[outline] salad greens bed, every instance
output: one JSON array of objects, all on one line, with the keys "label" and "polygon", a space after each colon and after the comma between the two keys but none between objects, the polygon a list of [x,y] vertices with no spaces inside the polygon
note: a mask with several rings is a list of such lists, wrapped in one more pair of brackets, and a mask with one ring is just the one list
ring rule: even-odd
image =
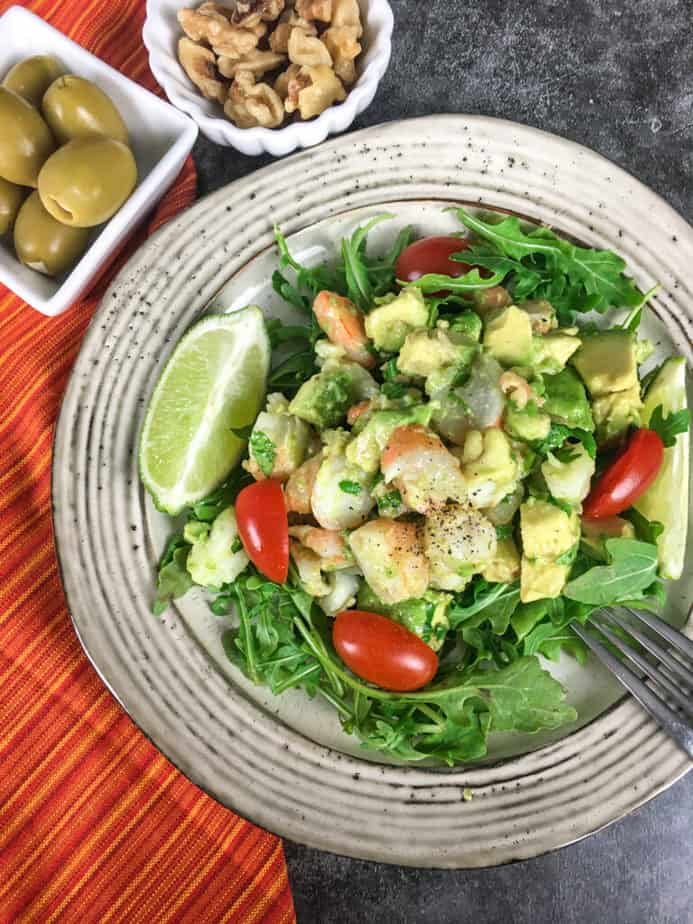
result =
[{"label": "salad greens bed", "polygon": [[[407,761],[432,758],[450,765],[485,756],[488,732],[552,729],[577,719],[576,711],[564,701],[564,689],[542,666],[539,656],[556,662],[564,653],[584,663],[588,652],[570,625],[584,622],[595,608],[624,604],[658,610],[666,597],[658,569],[657,539],[664,527],[630,508],[622,517],[628,528],[592,539],[578,531],[577,541],[550,563],[565,569],[566,579],[560,594],[522,602],[520,579],[490,580],[477,570],[445,593],[427,591],[422,597],[378,610],[401,622],[438,650],[439,670],[431,685],[411,693],[390,692],[363,681],[348,669],[332,646],[331,617],[319,603],[294,562],[286,584],[273,583],[250,563],[232,580],[210,587],[212,611],[220,617],[235,612],[238,624],[222,636],[227,657],[254,683],[267,685],[275,695],[296,687],[333,705],[346,732],[357,735],[365,748]],[[458,218],[474,238],[457,259],[474,267],[457,276],[425,275],[412,284],[424,297],[429,330],[471,330],[474,311],[484,318],[484,298],[504,287],[513,305],[549,303],[559,327],[581,337],[596,332],[594,323],[580,323],[581,314],[628,308],[626,320],[609,328],[632,336],[640,360],[648,353],[646,343],[634,340],[647,298],[625,272],[625,263],[613,252],[588,249],[558,237],[547,228],[528,229],[514,217],[484,219],[459,208]],[[397,289],[395,263],[412,238],[411,228],[402,230],[385,256],[370,256],[367,247],[368,233],[389,215],[374,218],[342,243],[340,258],[333,266],[306,267],[295,261],[278,229],[279,266],[271,279],[274,290],[306,320],[289,326],[276,319],[266,323],[276,358],[266,388],[291,400],[322,368],[320,346],[325,336],[311,308],[318,294],[327,290],[349,299],[365,314],[391,301]],[[553,495],[545,463],[564,467],[584,457],[601,471],[634,420],[631,408],[614,424],[615,410],[596,427],[590,415],[570,421],[554,413],[540,436],[528,437],[547,404],[515,407],[517,432],[512,435],[522,468],[525,497],[577,517],[580,504]],[[216,492],[188,509],[185,531],[172,537],[159,564],[155,612],[159,613],[194,584],[188,560],[197,541],[207,538],[216,520],[254,478],[239,466]],[[398,351],[379,348],[376,341],[373,375],[384,407],[406,409],[410,386],[397,367]],[[249,440],[248,457],[265,477],[273,474],[281,448],[271,434],[256,427],[237,434]],[[687,412],[665,415],[660,405],[647,422],[670,447],[689,424]],[[519,534],[518,502],[508,521],[494,524],[498,543]],[[377,512],[386,517],[403,504],[397,489],[379,494]],[[563,373],[547,363],[530,378],[536,394],[548,399],[544,379]],[[363,486],[346,477],[334,489],[357,496]],[[379,605],[373,588],[360,588],[359,605],[371,593],[369,610]],[[465,368],[449,389],[464,385],[470,374]],[[239,553],[242,545],[235,537],[230,552]],[[439,619],[441,598],[445,598],[445,620]]]}]

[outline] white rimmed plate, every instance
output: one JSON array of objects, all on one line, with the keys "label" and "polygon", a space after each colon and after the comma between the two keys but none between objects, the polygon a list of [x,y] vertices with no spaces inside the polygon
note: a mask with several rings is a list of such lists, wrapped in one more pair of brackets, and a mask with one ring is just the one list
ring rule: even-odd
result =
[{"label": "white rimmed plate", "polygon": [[[183,331],[206,306],[222,310],[257,300],[279,313],[270,291],[272,224],[278,221],[299,253],[316,258],[365,216],[386,208],[396,215],[389,233],[411,220],[423,234],[451,228],[453,219],[440,209],[455,201],[513,210],[597,246],[610,246],[625,256],[640,286],[662,283],[648,331],[664,354],[676,349],[691,360],[691,290],[685,278],[693,256],[693,231],[660,198],[594,152],[536,130],[493,119],[445,116],[391,124],[351,135],[258,172],[206,198],[155,235],[115,280],[87,335],[66,394],[56,435],[54,472],[55,532],[66,592],[77,632],[101,676],[141,728],[191,779],[238,812],[272,830],[313,846],[355,856],[422,866],[484,866],[536,855],[589,834],[655,795],[689,769],[690,762],[595,664],[581,671],[567,660],[557,668],[581,714],[577,726],[546,737],[493,739],[490,749],[496,765],[452,770],[388,766],[362,754],[341,732],[335,716],[296,693],[276,700],[249,686],[218,652],[219,622],[207,611],[203,598],[192,593],[159,621],[148,612],[155,564],[166,526],[146,500],[136,475],[136,443],[146,403],[163,363]],[[672,617],[683,622],[691,599],[691,580],[687,577],[670,589]],[[470,803],[462,798],[467,786],[475,793]]]}]

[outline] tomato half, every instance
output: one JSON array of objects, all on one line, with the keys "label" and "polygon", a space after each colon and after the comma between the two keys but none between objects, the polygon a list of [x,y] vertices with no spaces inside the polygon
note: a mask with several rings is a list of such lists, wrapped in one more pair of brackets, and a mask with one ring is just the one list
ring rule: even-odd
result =
[{"label": "tomato half", "polygon": [[438,658],[431,648],[417,636],[400,624],[385,616],[367,611],[349,610],[338,613],[335,621],[332,635],[335,649],[344,662],[357,676],[384,689],[401,692],[417,690],[431,681],[438,670]]},{"label": "tomato half", "polygon": [[240,491],[236,500],[235,509],[239,535],[246,552],[259,571],[271,580],[281,584],[287,580],[289,560],[289,543],[287,511],[281,484],[277,479],[267,479],[250,485]]},{"label": "tomato half", "polygon": [[457,277],[463,275],[469,271],[471,267],[467,264],[451,260],[451,255],[459,253],[470,246],[470,239],[446,236],[424,238],[413,243],[403,250],[396,263],[396,278],[403,281],[410,282],[430,273]]},{"label": "tomato half", "polygon": [[643,428],[636,430],[623,451],[601,476],[593,488],[583,506],[583,516],[598,519],[614,516],[629,508],[636,500],[642,496],[655,479],[662,464],[664,453],[664,445],[659,435],[655,431]]}]

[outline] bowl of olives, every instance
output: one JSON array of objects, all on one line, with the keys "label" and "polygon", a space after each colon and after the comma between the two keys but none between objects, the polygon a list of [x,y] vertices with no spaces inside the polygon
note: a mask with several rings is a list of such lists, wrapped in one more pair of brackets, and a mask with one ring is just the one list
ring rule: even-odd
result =
[{"label": "bowl of olives", "polygon": [[177,176],[195,140],[198,129],[191,119],[99,60],[33,14],[20,7],[11,7],[0,19],[3,41],[0,51],[0,281],[43,314],[58,315],[77,301],[88,289],[134,227],[145,217]]}]

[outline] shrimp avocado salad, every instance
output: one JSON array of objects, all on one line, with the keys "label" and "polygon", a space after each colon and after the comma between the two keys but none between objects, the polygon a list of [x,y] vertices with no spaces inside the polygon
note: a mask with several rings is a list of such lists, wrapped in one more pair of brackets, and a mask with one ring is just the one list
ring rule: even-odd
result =
[{"label": "shrimp avocado salad", "polygon": [[163,501],[143,460],[156,432],[157,462],[182,450],[161,440],[167,378],[162,376],[151,403],[140,448],[143,478],[161,509],[184,516],[184,528],[170,539],[159,565],[155,613],[196,584],[207,589],[212,612],[223,619],[226,656],[252,681],[278,694],[295,687],[332,705],[345,731],[359,737],[363,747],[405,761],[432,759],[451,765],[485,756],[489,732],[553,729],[578,717],[545,664],[566,655],[584,664],[588,651],[571,628],[600,607],[624,605],[658,610],[665,599],[664,581],[682,574],[688,503],[688,425],[683,357],[671,357],[648,372],[653,345],[637,335],[647,300],[615,253],[587,248],[510,216],[481,215],[459,208],[460,234],[414,241],[410,227],[400,231],[388,253],[372,254],[367,241],[372,226],[392,216],[377,216],[343,241],[338,261],[310,268],[297,262],[277,228],[279,263],[271,285],[304,322],[264,321],[255,307],[215,319],[216,328],[196,339],[222,363],[218,329],[236,325],[235,347],[256,368],[255,399],[244,404],[246,428],[227,414],[219,388],[233,388],[221,372],[198,416],[205,428],[188,437],[208,477]]}]

